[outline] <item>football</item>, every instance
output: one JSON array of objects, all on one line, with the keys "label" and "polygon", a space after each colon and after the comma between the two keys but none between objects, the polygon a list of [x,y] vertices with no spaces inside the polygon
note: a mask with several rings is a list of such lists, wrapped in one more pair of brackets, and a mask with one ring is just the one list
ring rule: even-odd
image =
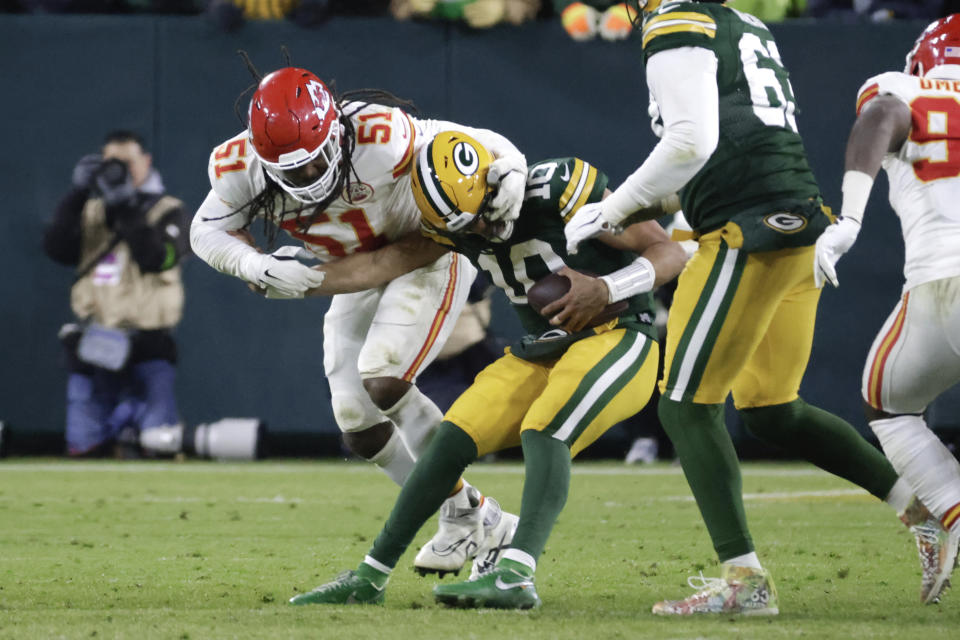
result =
[{"label": "football", "polygon": [[[564,296],[570,288],[571,284],[569,278],[554,272],[542,278],[532,285],[527,292],[528,303],[533,310],[542,315],[542,309],[550,303]],[[615,318],[628,308],[628,302],[624,300],[609,304],[603,309],[588,323],[588,327],[594,327],[605,323]],[[593,276],[592,272],[583,274]]]}]

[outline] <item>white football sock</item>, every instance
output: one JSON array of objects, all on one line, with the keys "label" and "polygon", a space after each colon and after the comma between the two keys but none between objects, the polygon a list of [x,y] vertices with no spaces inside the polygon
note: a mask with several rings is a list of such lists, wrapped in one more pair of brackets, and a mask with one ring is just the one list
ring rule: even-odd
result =
[{"label": "white football sock", "polygon": [[443,414],[430,399],[421,392],[415,386],[411,386],[396,404],[383,412],[387,416],[396,424],[406,445],[415,458],[419,457],[428,445],[433,434],[443,418]]},{"label": "white football sock", "polygon": [[884,501],[894,509],[899,516],[904,513],[909,506],[914,497],[914,493],[912,488],[908,482],[902,478],[898,478],[886,497]]},{"label": "white football sock", "polygon": [[870,425],[877,436],[886,455],[899,475],[907,481],[917,496],[934,515],[956,530],[960,525],[960,518],[955,517],[960,503],[960,464],[927,425],[921,416],[904,415],[890,418],[871,421]]},{"label": "white football sock", "polygon": [[756,569],[762,569],[762,565],[760,564],[758,556],[755,552],[750,552],[750,553],[735,557],[724,561],[724,564],[727,564],[740,567],[746,567]]},{"label": "white football sock", "polygon": [[535,574],[537,562],[531,555],[521,550],[513,548],[508,548],[503,552],[502,559],[506,559],[517,562],[526,566]]},{"label": "white football sock", "polygon": [[411,472],[415,464],[415,460],[400,435],[398,430],[394,429],[386,445],[374,456],[370,460],[382,470],[397,484],[402,487],[405,481]]}]

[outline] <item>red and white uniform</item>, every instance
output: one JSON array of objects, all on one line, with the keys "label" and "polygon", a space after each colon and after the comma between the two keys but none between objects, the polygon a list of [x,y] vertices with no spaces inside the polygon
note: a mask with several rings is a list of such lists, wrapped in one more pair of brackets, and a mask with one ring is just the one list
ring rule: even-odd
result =
[{"label": "red and white uniform", "polygon": [[864,370],[862,394],[872,407],[894,414],[921,413],[934,398],[960,380],[960,79],[920,77],[898,72],[887,72],[869,79],[859,91],[857,105],[858,114],[878,95],[894,96],[910,108],[912,123],[908,138],[899,150],[886,155],[882,165],[888,176],[890,187],[889,201],[900,219],[905,245],[904,285],[902,298],[875,339]]},{"label": "red and white uniform", "polygon": [[[334,416],[342,431],[358,431],[387,420],[362,387],[362,378],[392,377],[411,382],[438,354],[464,306],[476,269],[465,259],[452,252],[431,264],[397,279],[383,287],[358,293],[334,296],[324,322],[324,368],[331,388]],[[349,103],[342,108],[354,124],[356,143],[352,156],[353,168],[351,202],[340,196],[322,212],[303,211],[303,215],[315,214],[309,228],[301,229],[292,213],[284,215],[281,227],[322,261],[330,261],[356,252],[371,251],[419,227],[420,216],[410,188],[410,169],[418,151],[440,131],[454,129],[466,131],[500,153],[519,153],[511,143],[498,134],[441,121],[416,119],[393,107]],[[193,219],[190,238],[194,253],[218,270],[256,283],[256,250],[226,232],[243,227],[248,222],[246,212],[237,212],[265,188],[267,179],[244,131],[212,150],[208,170],[212,189]],[[277,211],[294,211],[303,205],[286,194],[279,194]]]}]

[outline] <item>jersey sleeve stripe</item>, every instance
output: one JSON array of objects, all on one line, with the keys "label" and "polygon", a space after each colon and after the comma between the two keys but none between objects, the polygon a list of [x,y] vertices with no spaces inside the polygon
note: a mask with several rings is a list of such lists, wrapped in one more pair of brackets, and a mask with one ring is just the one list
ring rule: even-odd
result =
[{"label": "jersey sleeve stripe", "polygon": [[402,124],[406,128],[408,135],[408,145],[399,163],[394,167],[392,175],[394,179],[398,178],[407,171],[413,158],[416,135],[416,131],[410,118],[406,113],[401,112],[404,117]]},{"label": "jersey sleeve stripe", "polygon": [[575,211],[586,202],[593,188],[597,173],[596,168],[579,159],[575,159],[572,174],[567,186],[558,202],[561,209],[560,214],[566,224]]},{"label": "jersey sleeve stripe", "polygon": [[872,99],[879,95],[879,84],[874,83],[863,90],[858,97],[856,108],[856,114],[859,115],[866,104]]},{"label": "jersey sleeve stripe", "polygon": [[671,12],[650,18],[644,25],[642,31],[643,39],[642,43],[645,47],[648,42],[656,36],[670,33],[685,32],[700,33],[712,38],[716,36],[716,22],[711,16],[694,12]]},{"label": "jersey sleeve stripe", "polygon": [[680,23],[682,24],[664,25],[656,27],[647,32],[646,29],[643,37],[642,46],[646,47],[653,38],[663,35],[678,33],[697,33],[705,35],[709,38],[715,38],[716,32],[716,27],[689,23]]}]

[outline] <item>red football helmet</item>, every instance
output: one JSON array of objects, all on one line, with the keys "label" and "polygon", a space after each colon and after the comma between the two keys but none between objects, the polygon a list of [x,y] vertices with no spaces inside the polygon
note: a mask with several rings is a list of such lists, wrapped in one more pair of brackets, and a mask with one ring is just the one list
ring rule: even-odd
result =
[{"label": "red football helmet", "polygon": [[933,22],[922,32],[911,51],[907,54],[904,72],[921,77],[926,75],[935,67],[945,65],[960,65],[960,14],[953,14]]},{"label": "red football helmet", "polygon": [[332,95],[324,83],[313,73],[301,68],[287,67],[268,74],[260,83],[251,100],[248,123],[250,140],[257,156],[263,163],[269,176],[294,198],[305,203],[318,203],[327,198],[337,187],[342,156],[340,112]]}]

